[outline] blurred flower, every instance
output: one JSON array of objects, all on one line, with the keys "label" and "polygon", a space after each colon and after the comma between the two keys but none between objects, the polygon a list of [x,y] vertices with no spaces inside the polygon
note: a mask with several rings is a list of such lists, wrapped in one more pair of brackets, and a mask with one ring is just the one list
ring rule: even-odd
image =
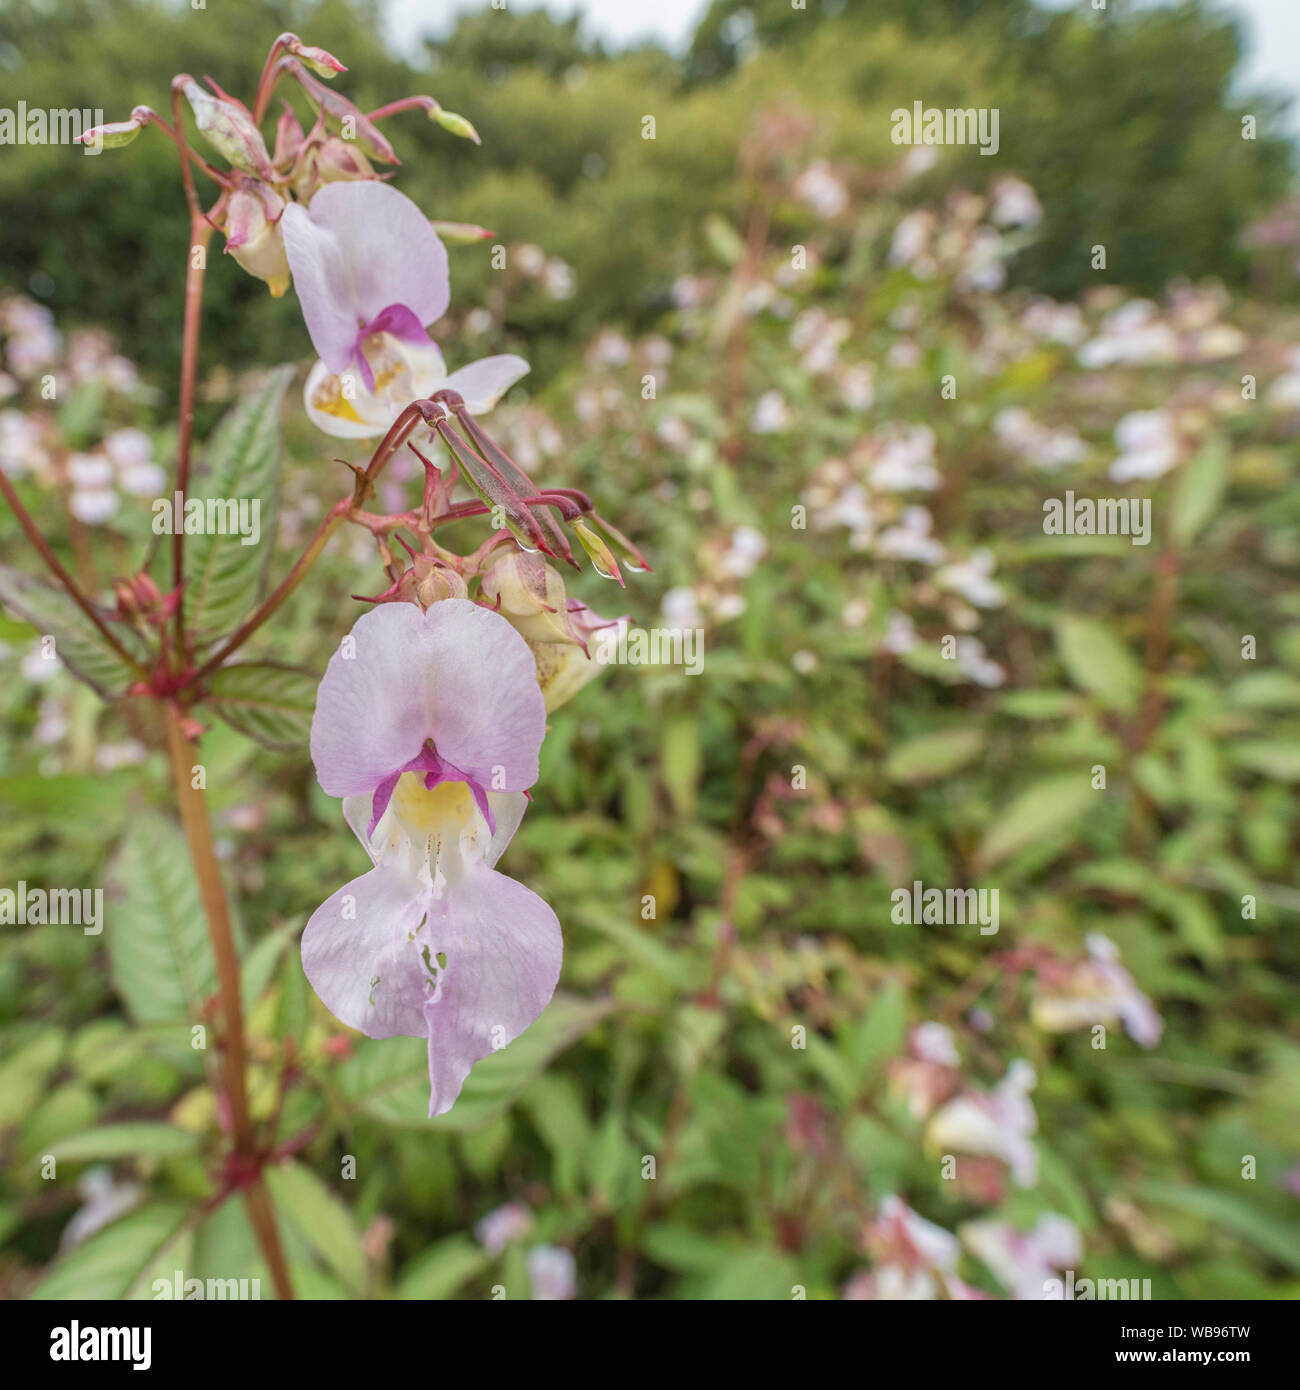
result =
[{"label": "blurred flower", "polygon": [[781,394],[773,388],[761,393],[756,403],[751,420],[751,429],[758,434],[776,433],[788,429],[792,419],[791,414]]},{"label": "blurred flower", "polygon": [[933,430],[927,425],[896,426],[881,437],[881,447],[870,472],[870,480],[873,486],[887,491],[936,490],[942,482],[934,461],[936,438]]},{"label": "blurred flower", "polygon": [[949,564],[936,571],[935,582],[942,588],[952,590],[960,594],[970,603],[979,608],[1000,607],[1005,601],[1004,590],[991,578],[996,564],[991,550],[982,548],[972,553],[965,561]]},{"label": "blurred flower", "polygon": [[530,1208],[522,1202],[511,1202],[495,1208],[480,1219],[474,1228],[476,1238],[486,1251],[493,1256],[499,1256],[511,1242],[524,1238],[532,1228],[533,1220]]},{"label": "blurred flower", "polygon": [[987,657],[984,645],[978,638],[970,636],[959,636],[956,642],[956,665],[958,670],[974,683],[987,688],[994,688],[1004,683],[1006,676],[1004,668],[996,662]]},{"label": "blurred flower", "polygon": [[1052,1213],[1040,1214],[1033,1231],[1021,1233],[1005,1221],[989,1220],[970,1222],[958,1228],[962,1241],[993,1272],[1015,1300],[1042,1300],[1045,1296],[1045,1283],[1080,1262],[1084,1250],[1080,1231],[1068,1218]]},{"label": "blurred flower", "polygon": [[807,167],[796,179],[793,186],[794,195],[824,220],[830,220],[840,215],[848,205],[849,199],[846,185],[832,172],[827,160],[819,158]]},{"label": "blurred flower", "polygon": [[1012,176],[1005,176],[995,181],[991,190],[990,220],[997,226],[1031,227],[1037,225],[1042,219],[1042,209],[1034,190],[1025,182]]},{"label": "blurred flower", "polygon": [[908,506],[903,509],[898,525],[881,532],[875,543],[876,552],[881,555],[933,565],[941,563],[946,555],[941,543],[930,535],[933,522],[929,510],[921,506]]},{"label": "blurred flower", "polygon": [[1104,935],[1093,932],[1086,937],[1087,956],[1070,962],[1048,961],[1038,968],[1031,1018],[1035,1024],[1049,1032],[1063,1032],[1120,1021],[1130,1036],[1144,1048],[1158,1045],[1164,1026],[1149,998],[1138,989],[1130,973],[1120,964],[1118,947]]},{"label": "blurred flower", "polygon": [[1157,306],[1149,300],[1133,300],[1118,308],[1103,321],[1100,333],[1078,348],[1077,361],[1086,368],[1099,368],[1116,365],[1140,365],[1174,362],[1177,357],[1177,336],[1169,325],[1159,319]]},{"label": "blurred flower", "polygon": [[1029,1094],[1036,1082],[1034,1070],[1027,1062],[1018,1059],[1010,1064],[1005,1076],[990,1093],[967,1090],[943,1106],[930,1120],[925,1137],[927,1147],[938,1151],[998,1158],[1007,1165],[1016,1184],[1023,1187],[1033,1187],[1037,1180],[1037,1154],[1031,1139],[1037,1128],[1037,1119]]},{"label": "blurred flower", "polygon": [[1140,478],[1153,479],[1164,475],[1176,463],[1179,450],[1171,412],[1166,409],[1131,412],[1122,417],[1115,427],[1115,438],[1121,452],[1108,470],[1111,480],[1125,482]]},{"label": "blurred flower", "polygon": [[573,1299],[576,1295],[576,1263],[571,1252],[563,1248],[546,1245],[539,1245],[530,1250],[526,1258],[526,1265],[533,1300],[555,1301]]},{"label": "blurred flower", "polygon": [[65,1252],[74,1248],[138,1205],[144,1194],[140,1185],[130,1181],[118,1182],[108,1167],[96,1166],[86,1170],[77,1181],[76,1190],[83,1203],[64,1228],[60,1241],[60,1250]]},{"label": "blurred flower", "polygon": [[959,1239],[943,1228],[924,1219],[894,1194],[881,1198],[877,1217],[865,1232],[865,1244],[876,1260],[870,1269],[853,1277],[843,1294],[845,1300],[909,1301],[985,1297],[955,1276],[960,1253]]},{"label": "blurred flower", "polygon": [[1052,470],[1079,462],[1087,456],[1088,446],[1071,426],[1053,428],[1034,421],[1027,411],[1019,407],[1005,407],[995,416],[992,423],[995,436],[1012,453],[1037,467]]}]

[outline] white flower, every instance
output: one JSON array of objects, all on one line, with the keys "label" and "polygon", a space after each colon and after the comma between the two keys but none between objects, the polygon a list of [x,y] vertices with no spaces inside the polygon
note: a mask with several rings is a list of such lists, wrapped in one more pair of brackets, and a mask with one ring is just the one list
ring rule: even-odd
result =
[{"label": "white flower", "polygon": [[1008,176],[996,180],[991,191],[992,204],[990,218],[996,225],[1029,227],[1037,225],[1042,220],[1042,208],[1032,187],[1018,178]]},{"label": "white flower", "polygon": [[996,562],[991,551],[981,548],[970,555],[967,560],[945,566],[936,573],[935,578],[939,586],[959,593],[974,606],[984,608],[1000,606],[1005,600],[1004,591],[991,578]]},{"label": "white flower", "polygon": [[764,434],[781,432],[788,428],[791,422],[791,414],[781,394],[776,389],[769,389],[761,394],[756,402],[751,421],[751,428],[755,433]]},{"label": "white flower", "polygon": [[904,507],[898,525],[882,532],[876,540],[876,553],[894,558],[916,561],[927,564],[940,564],[945,557],[944,546],[931,535],[932,517],[927,508],[919,506]]},{"label": "white flower", "polygon": [[935,491],[942,481],[934,465],[935,433],[927,425],[905,427],[888,437],[871,468],[870,480],[874,486],[889,491]]},{"label": "white flower", "polygon": [[1150,479],[1164,476],[1178,459],[1178,446],[1174,431],[1172,414],[1165,409],[1126,413],[1116,425],[1115,439],[1122,453],[1110,466],[1109,475],[1115,481],[1123,482],[1138,478]]}]

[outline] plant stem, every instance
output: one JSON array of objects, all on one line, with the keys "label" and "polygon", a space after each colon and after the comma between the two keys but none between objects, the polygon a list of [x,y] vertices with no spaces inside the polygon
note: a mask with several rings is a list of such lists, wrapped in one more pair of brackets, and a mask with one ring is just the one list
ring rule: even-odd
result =
[{"label": "plant stem", "polygon": [[197,670],[185,684],[196,683],[224,664],[230,656],[270,618],[287,599],[314,563],[335,529],[347,515],[353,504],[353,499],[343,499],[331,509],[302,554],[282,582],[228,640],[225,645]]},{"label": "plant stem", "polygon": [[258,1175],[243,1189],[250,1219],[269,1266],[280,1298],[294,1297],[276,1230],[271,1206],[260,1176],[255,1136],[247,1098],[240,976],[227,902],[214,849],[204,796],[191,781],[198,752],[184,729],[178,707],[167,704],[167,740],[180,814],[203,905],[219,979],[219,995],[223,1024],[221,1063],[223,1086],[230,1109],[235,1153]]},{"label": "plant stem", "polygon": [[[179,409],[179,439],[175,490],[183,495],[187,490],[189,481],[202,297],[208,247],[214,230],[193,203],[191,207],[189,259],[187,265]],[[179,589],[184,579],[184,526],[173,526],[172,549],[173,588]],[[175,622],[177,650],[183,659],[185,651],[184,602],[177,603]],[[188,164],[182,163],[188,174]]]},{"label": "plant stem", "polygon": [[7,475],[0,469],[0,489],[23,530],[38,552],[46,566],[119,657],[138,674],[143,673],[140,663],[131,656],[111,631],[93,605],[55,555],[52,549],[19,499]]}]

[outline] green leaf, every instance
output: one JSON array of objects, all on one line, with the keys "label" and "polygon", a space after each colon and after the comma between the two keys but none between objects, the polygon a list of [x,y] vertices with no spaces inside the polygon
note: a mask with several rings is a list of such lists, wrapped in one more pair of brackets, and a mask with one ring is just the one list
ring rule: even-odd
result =
[{"label": "green leaf", "polygon": [[1069,827],[1091,807],[1098,794],[1092,790],[1086,773],[1082,769],[1077,773],[1045,779],[1028,788],[1013,800],[990,827],[981,844],[977,857],[981,866],[987,868],[1002,861],[1028,847],[1040,844],[1056,836]]},{"label": "green leaf", "polygon": [[360,1042],[354,1055],[338,1071],[341,1095],[360,1111],[384,1123],[410,1128],[466,1132],[485,1126],[515,1100],[550,1061],[603,1019],[614,1007],[611,1001],[590,1002],[557,994],[540,1018],[511,1044],[474,1066],[452,1111],[432,1121],[428,1117],[429,1088],[427,1042],[413,1037]]},{"label": "green leaf", "polygon": [[[148,1283],[148,1275],[184,1219],[185,1209],[171,1204],[157,1204],[130,1214],[99,1232],[61,1258],[28,1297],[45,1300],[122,1299]],[[182,1264],[175,1256],[177,1268]]]},{"label": "green leaf", "polygon": [[865,1092],[887,1058],[901,1054],[906,1033],[907,1005],[905,992],[897,982],[890,982],[868,1007],[860,1023],[848,1039],[847,1051],[858,1073],[858,1093]]},{"label": "green leaf", "polygon": [[150,1122],[129,1122],[101,1126],[58,1140],[50,1149],[56,1159],[76,1162],[143,1157],[164,1157],[197,1151],[197,1136],[164,1123]]},{"label": "green leaf", "polygon": [[367,1268],[359,1231],[348,1207],[312,1172],[300,1164],[293,1162],[266,1168],[267,1185],[277,1210],[353,1294],[362,1294],[365,1289]]},{"label": "green leaf", "polygon": [[962,767],[978,754],[985,745],[985,735],[982,728],[969,726],[949,729],[908,739],[895,746],[885,761],[885,774],[891,781],[914,785],[946,776]]},{"label": "green leaf", "polygon": [[1245,1240],[1292,1270],[1300,1271],[1300,1222],[1283,1221],[1231,1194],[1204,1187],[1182,1187],[1172,1183],[1149,1180],[1139,1186],[1138,1195],[1148,1201],[1204,1217],[1216,1229],[1225,1230]]},{"label": "green leaf", "polygon": [[290,751],[306,745],[309,740],[319,678],[310,671],[270,662],[249,662],[222,668],[215,672],[208,683],[211,709],[236,729],[269,748]]},{"label": "green leaf", "polygon": [[1183,469],[1173,493],[1171,505],[1171,529],[1175,544],[1184,549],[1199,533],[1219,508],[1227,488],[1229,476],[1229,454],[1226,442],[1218,437],[1209,439],[1201,450]]},{"label": "green leaf", "polygon": [[660,758],[661,773],[675,812],[685,820],[692,818],[701,767],[701,757],[699,741],[699,720],[696,714],[675,717],[664,725]]},{"label": "green leaf", "polygon": [[1290,782],[1300,781],[1300,742],[1270,739],[1237,742],[1230,748],[1230,755],[1235,765],[1275,781]]},{"label": "green leaf", "polygon": [[[53,655],[76,677],[92,687],[106,699],[121,695],[135,678],[134,674],[109,645],[99,631],[64,590],[7,566],[0,565],[0,601],[41,634],[54,638]],[[148,655],[146,645],[137,633],[121,624],[116,624],[114,634],[129,654],[144,665]]]},{"label": "green leaf", "polygon": [[[250,547],[238,533],[219,534],[207,531],[187,538],[184,599],[187,624],[200,635],[212,637],[228,633],[255,605],[273,546],[281,454],[278,421],[281,402],[293,370],[286,365],[271,372],[262,384],[231,410],[217,428],[207,450],[200,491],[192,491],[189,499],[256,502],[260,508],[260,545]],[[173,518],[178,526],[184,518]]]},{"label": "green leaf", "polygon": [[468,1236],[455,1235],[438,1243],[412,1260],[401,1273],[396,1286],[396,1298],[403,1300],[429,1301],[449,1298],[488,1267],[491,1257]]},{"label": "green leaf", "polygon": [[1094,695],[1106,706],[1130,713],[1136,709],[1142,686],[1142,671],[1129,650],[1100,622],[1080,617],[1067,616],[1060,619],[1056,628],[1057,647],[1068,676],[1076,686]]},{"label": "green leaf", "polygon": [[110,891],[115,898],[105,929],[112,979],[130,1014],[138,1022],[176,1022],[196,1020],[217,987],[217,975],[203,912],[184,837],[174,824],[152,814],[134,822],[109,869]]}]

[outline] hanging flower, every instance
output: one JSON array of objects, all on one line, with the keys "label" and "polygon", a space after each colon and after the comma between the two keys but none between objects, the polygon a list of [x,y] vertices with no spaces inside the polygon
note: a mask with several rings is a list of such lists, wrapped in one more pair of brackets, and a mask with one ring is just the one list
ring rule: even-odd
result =
[{"label": "hanging flower", "polygon": [[556,916],[539,897],[494,869],[527,808],[526,790],[536,781],[545,716],[531,652],[504,618],[465,599],[446,599],[423,610],[415,604],[387,603],[362,616],[330,662],[319,690],[310,744],[318,779],[327,794],[343,798],[343,812],[375,867],[333,894],[311,917],[302,939],[303,969],[319,997],[340,1021],[376,1039],[404,1035],[428,1037],[431,1117],[450,1110],[473,1063],[513,1041],[536,1019],[553,995],[562,961],[562,937]]},{"label": "hanging flower", "polygon": [[311,338],[320,358],[308,377],[304,399],[312,423],[337,438],[370,438],[383,434],[408,403],[446,387],[460,392],[473,414],[489,410],[509,387],[530,369],[523,359],[509,354],[485,358],[448,375],[440,350],[425,329],[445,313],[450,298],[447,252],[429,221],[414,203],[388,184],[364,181],[327,183],[314,195],[309,209],[295,203],[284,209],[280,223],[293,280]]}]

